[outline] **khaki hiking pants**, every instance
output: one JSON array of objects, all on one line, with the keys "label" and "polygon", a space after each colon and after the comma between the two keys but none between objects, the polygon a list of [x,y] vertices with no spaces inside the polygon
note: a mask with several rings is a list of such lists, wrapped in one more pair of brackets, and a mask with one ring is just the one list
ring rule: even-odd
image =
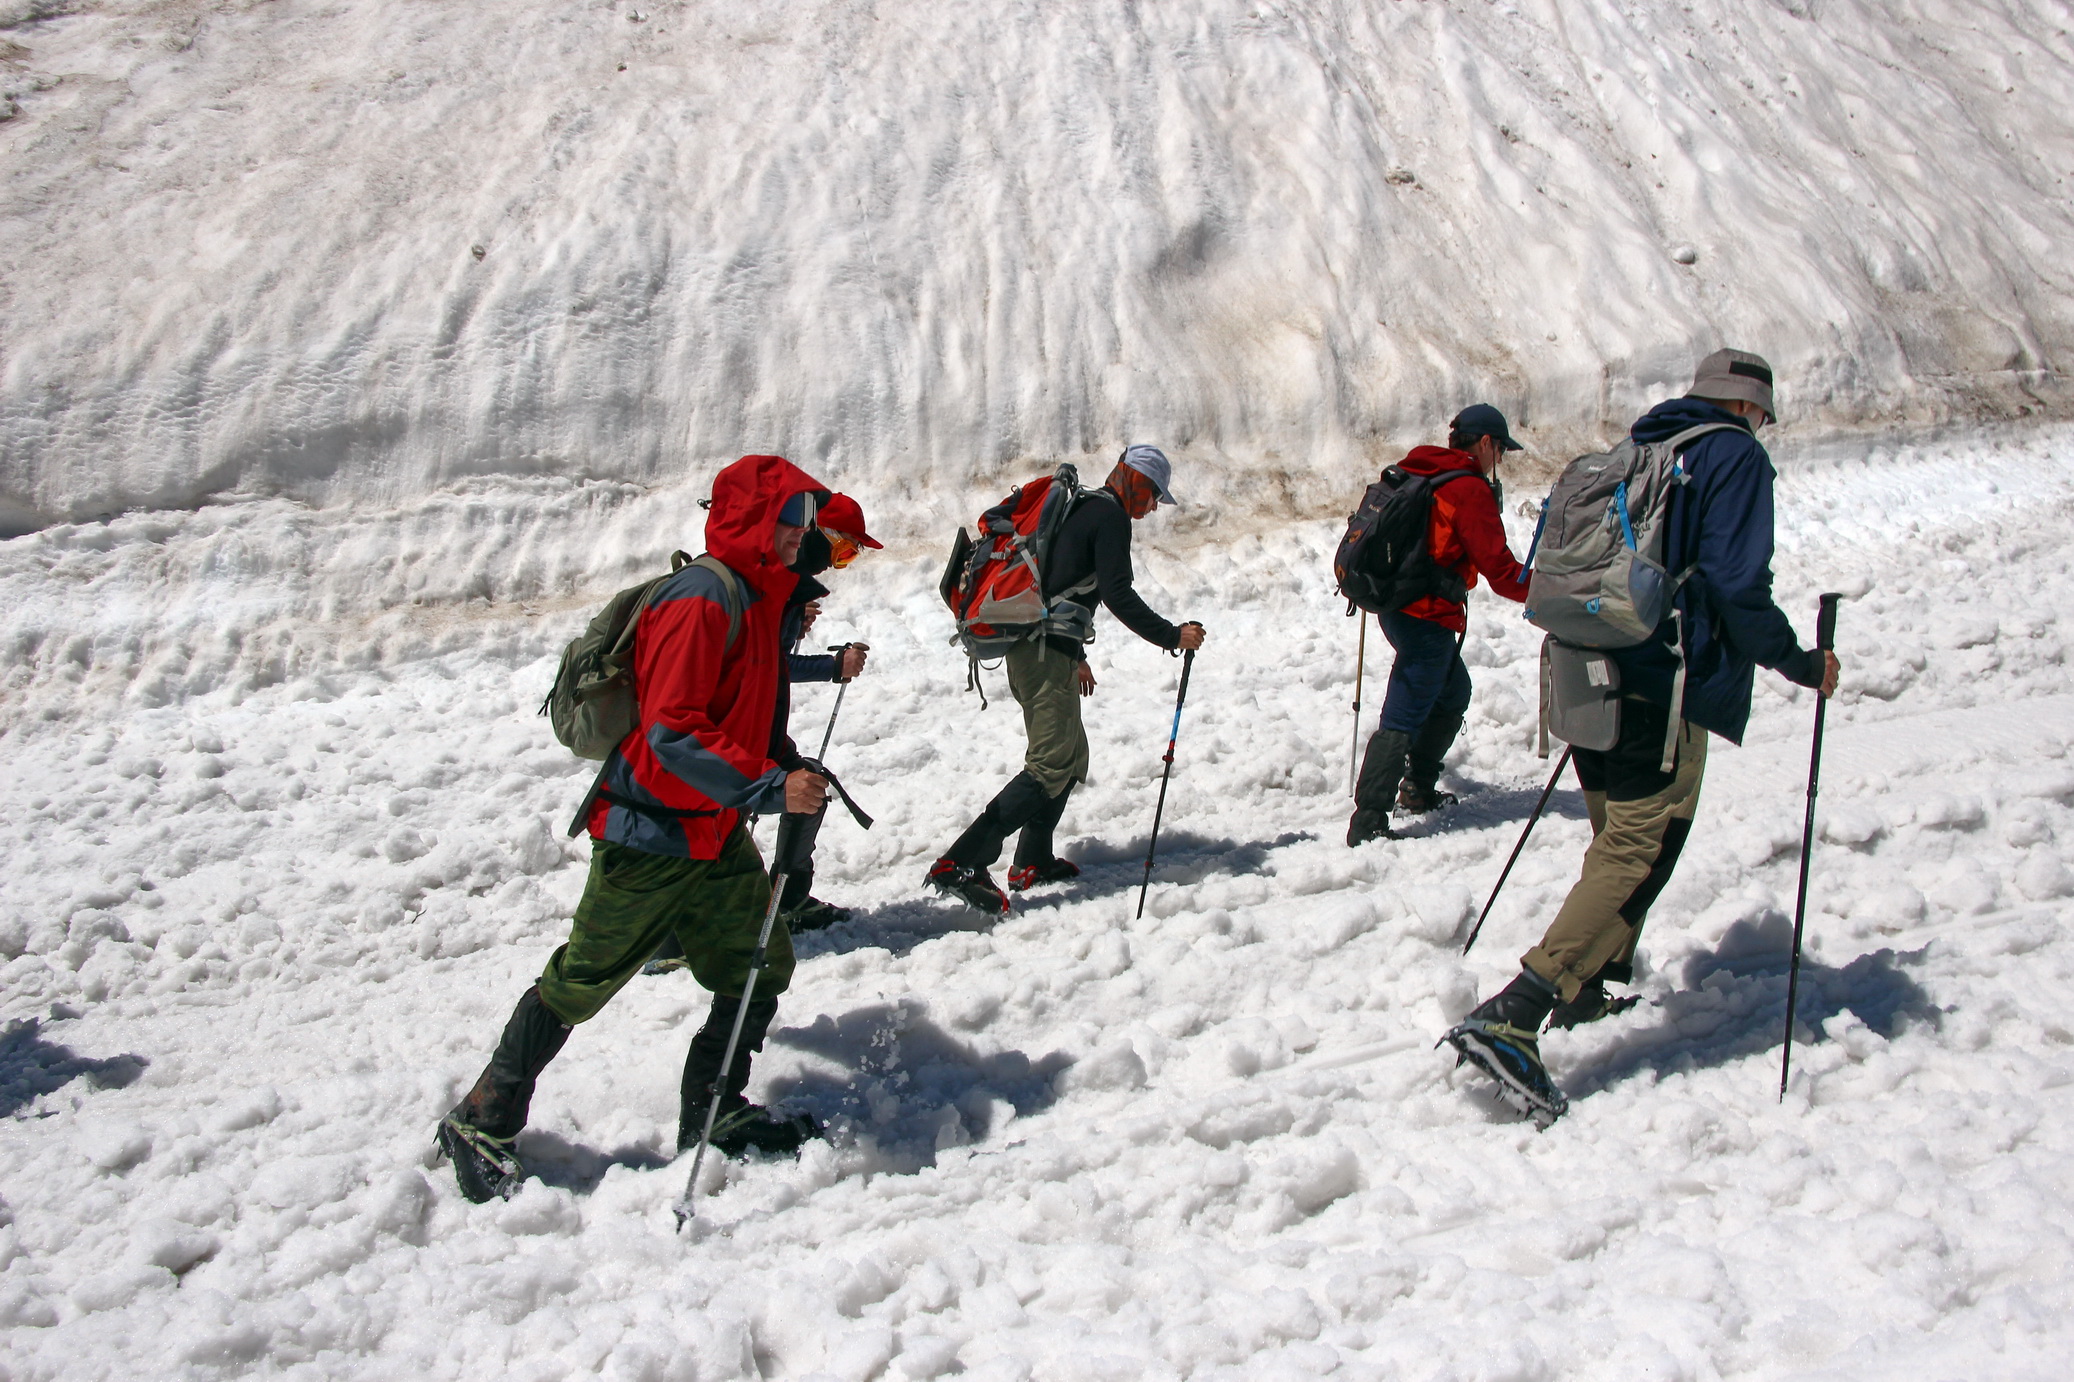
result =
[{"label": "khaki hiking pants", "polygon": [[1079,662],[1037,638],[1013,644],[1006,657],[1009,686],[1024,715],[1027,742],[1025,769],[1049,798],[1055,798],[1075,783],[1086,779],[1091,758],[1081,716],[1081,701],[1075,675]]},{"label": "khaki hiking pants", "polygon": [[1673,772],[1660,771],[1668,709],[1645,702],[1624,700],[1620,741],[1608,752],[1573,751],[1573,760],[1584,792],[1594,838],[1585,855],[1580,876],[1539,945],[1522,956],[1523,966],[1556,986],[1566,1002],[1610,964],[1627,973],[1649,908],[1668,881],[1695,816],[1705,767],[1708,731],[1682,722]]}]

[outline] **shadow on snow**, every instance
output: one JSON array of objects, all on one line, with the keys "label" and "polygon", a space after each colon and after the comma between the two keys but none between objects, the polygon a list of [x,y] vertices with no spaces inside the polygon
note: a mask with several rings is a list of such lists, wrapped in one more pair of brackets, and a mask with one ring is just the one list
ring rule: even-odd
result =
[{"label": "shadow on snow", "polygon": [[[809,1053],[837,1067],[771,1079],[764,1096],[770,1103],[811,1112],[841,1139],[846,1133],[868,1139],[903,1172],[930,1166],[945,1148],[986,1141],[1011,1119],[1048,1108],[1057,1097],[1053,1081],[1074,1062],[1066,1052],[1052,1052],[1034,1060],[1020,1050],[984,1053],[929,1018],[925,1002],[904,1000],[867,1005],[837,1016],[822,1015],[806,1026],[773,1029],[766,1043]],[[631,1143],[605,1152],[542,1129],[528,1128],[518,1146],[529,1173],[549,1186],[591,1194],[615,1165],[654,1171],[674,1158],[652,1146]]]},{"label": "shadow on snow", "polygon": [[[1682,986],[1646,1010],[1660,1018],[1654,1025],[1622,1031],[1608,1048],[1562,1081],[1573,1097],[1594,1093],[1645,1072],[1658,1076],[1720,1066],[1766,1051],[1776,1052],[1782,1044],[1792,930],[1790,917],[1771,909],[1757,918],[1735,922],[1712,951],[1689,956],[1682,966]],[[1851,1012],[1872,1031],[1890,1040],[1916,1021],[1938,1026],[1943,1014],[1908,970],[1921,962],[1924,953],[1880,949],[1833,967],[1803,956],[1796,1010],[1795,1046],[1814,1045],[1827,1039],[1822,1024],[1841,1013]]]},{"label": "shadow on snow", "polygon": [[[1392,828],[1403,838],[1415,839],[1526,822],[1542,790],[1540,786],[1488,791],[1473,782],[1463,782],[1461,799],[1455,806],[1420,817],[1392,816]],[[1581,789],[1559,786],[1542,812],[1542,820],[1555,817],[1581,821],[1589,818]]]},{"label": "shadow on snow", "polygon": [[[984,933],[1003,920],[977,911],[956,900],[927,894],[919,883],[916,898],[855,912],[847,922],[792,938],[798,959],[879,947],[898,957],[931,940],[959,932]],[[1069,852],[1083,873],[1063,885],[1048,885],[1033,893],[1013,894],[1010,917],[1052,910],[1138,889],[1144,877],[1143,862],[1148,836],[1125,845],[1107,845],[1085,840]],[[1317,838],[1309,833],[1285,833],[1272,840],[1245,842],[1183,831],[1163,832],[1153,885],[1196,883],[1212,875],[1262,872],[1273,850]],[[996,870],[996,882],[1005,882],[1005,871]]]},{"label": "shadow on snow", "polygon": [[653,1170],[669,1165],[672,1157],[648,1145],[626,1144],[607,1152],[570,1141],[551,1131],[529,1128],[520,1135],[519,1151],[528,1174],[547,1185],[580,1194],[591,1194],[614,1166],[626,1166],[636,1170]]},{"label": "shadow on snow", "polygon": [[131,1053],[103,1059],[79,1056],[68,1047],[43,1039],[39,1018],[11,1023],[0,1036],[0,1117],[13,1117],[40,1097],[83,1077],[94,1090],[125,1088],[136,1081],[150,1062],[145,1058]]},{"label": "shadow on snow", "polygon": [[945,1148],[986,1141],[1011,1119],[1044,1110],[1056,1100],[1055,1079],[1073,1063],[1073,1056],[1055,1051],[1034,1059],[1022,1051],[983,1052],[932,1020],[923,1002],[902,1000],[860,1006],[838,1016],[822,1015],[808,1025],[774,1030],[770,1043],[814,1055],[838,1068],[775,1078],[768,1089],[770,1100],[804,1108],[831,1125],[842,1119],[903,1165],[929,1166]]}]

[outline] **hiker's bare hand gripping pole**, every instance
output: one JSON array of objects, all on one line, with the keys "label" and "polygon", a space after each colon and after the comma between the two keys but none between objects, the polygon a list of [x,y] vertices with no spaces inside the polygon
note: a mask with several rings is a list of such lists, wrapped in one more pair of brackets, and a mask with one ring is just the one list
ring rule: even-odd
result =
[{"label": "hiker's bare hand gripping pole", "polygon": [[1818,690],[1810,762],[1789,975],[1789,984],[1779,1094],[1782,1103],[1788,1086],[1808,886],[1826,708],[1839,678],[1840,664],[1833,651],[1839,594],[1820,595],[1816,644],[1824,656],[1825,668],[1823,680]]}]

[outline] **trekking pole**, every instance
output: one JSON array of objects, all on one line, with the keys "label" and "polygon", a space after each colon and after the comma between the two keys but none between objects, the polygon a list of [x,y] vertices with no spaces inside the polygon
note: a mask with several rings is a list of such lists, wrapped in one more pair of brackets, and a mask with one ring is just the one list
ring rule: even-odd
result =
[{"label": "trekking pole", "polygon": [[1164,758],[1164,767],[1151,839],[1148,848],[1136,917],[1142,918],[1154,860],[1166,793],[1174,759],[1175,744],[1193,662],[1194,649],[1184,652],[1183,669],[1178,690],[1174,718]]},{"label": "trekking pole", "polygon": [[[1779,1102],[1783,1103],[1790,1074],[1790,1061],[1797,1001],[1797,988],[1800,966],[1819,773],[1826,709],[1828,698],[1818,694],[1813,731],[1789,976],[1789,986],[1779,1092]],[[1840,594],[1829,593],[1819,596],[1816,648],[1826,652],[1832,649]]]},{"label": "trekking pole", "polygon": [[1571,757],[1571,747],[1566,745],[1523,830],[1465,944],[1463,952],[1465,957],[1479,936],[1483,925],[1513,866],[1523,849],[1537,821]]},{"label": "trekking pole", "polygon": [[[839,689],[817,758],[824,762],[842,701],[847,689],[850,679],[838,676],[836,679]],[[840,672],[842,659],[851,645],[847,643],[828,650],[836,656],[836,670]]]},{"label": "trekking pole", "polygon": [[774,845],[769,901],[747,974],[685,1189],[674,1206],[677,1228],[681,1233],[693,1219],[698,1178],[757,981],[765,965],[766,949],[778,914],[785,883],[792,866],[791,856],[802,824],[810,816],[788,812],[781,815]]},{"label": "trekking pole", "polygon": [[1352,705],[1353,715],[1353,738],[1350,753],[1349,778],[1349,797],[1356,796],[1360,741],[1363,678],[1365,671],[1365,638],[1368,614],[1364,611],[1360,616],[1360,623],[1357,641],[1357,673]]}]

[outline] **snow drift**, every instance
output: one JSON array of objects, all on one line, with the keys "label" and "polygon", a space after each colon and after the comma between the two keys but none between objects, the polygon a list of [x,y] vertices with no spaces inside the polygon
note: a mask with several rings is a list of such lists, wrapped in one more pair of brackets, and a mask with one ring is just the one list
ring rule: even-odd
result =
[{"label": "snow drift", "polygon": [[1723,340],[1769,353],[1808,434],[2066,407],[2059,364],[2072,342],[2073,45],[2059,4],[1714,0],[1688,5],[1217,3],[1149,6],[709,3],[147,3],[143,0],[11,0],[0,8],[0,516],[10,530],[235,492],[402,504],[471,475],[670,482],[746,450],[775,449],[919,511],[1014,459],[1156,439],[1192,462],[1196,497],[1287,513],[1337,503],[1350,475],[1479,396],[1497,401],[1551,452],[1621,423]]}]

